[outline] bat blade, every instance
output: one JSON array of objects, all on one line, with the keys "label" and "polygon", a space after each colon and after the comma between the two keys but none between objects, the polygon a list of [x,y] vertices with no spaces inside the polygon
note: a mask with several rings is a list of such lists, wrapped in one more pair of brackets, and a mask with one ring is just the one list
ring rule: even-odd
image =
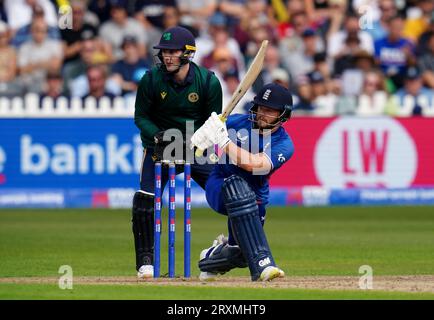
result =
[{"label": "bat blade", "polygon": [[224,109],[221,116],[222,120],[227,118],[241,99],[252,85],[258,76],[262,69],[263,64],[265,56],[266,49],[268,45],[268,40],[264,40],[262,43],[260,48],[244,77],[238,86],[231,98],[231,99]]}]

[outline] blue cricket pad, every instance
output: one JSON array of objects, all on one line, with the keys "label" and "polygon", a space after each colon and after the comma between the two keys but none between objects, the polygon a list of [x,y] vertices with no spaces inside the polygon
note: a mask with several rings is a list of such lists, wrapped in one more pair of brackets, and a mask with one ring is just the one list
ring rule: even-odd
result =
[{"label": "blue cricket pad", "polygon": [[268,266],[276,266],[270,250],[260,219],[258,206],[256,202],[256,195],[244,179],[236,175],[233,175],[225,180],[222,187],[223,197],[230,222],[232,226],[234,236],[248,263],[252,280],[255,281],[259,278],[262,271]]}]

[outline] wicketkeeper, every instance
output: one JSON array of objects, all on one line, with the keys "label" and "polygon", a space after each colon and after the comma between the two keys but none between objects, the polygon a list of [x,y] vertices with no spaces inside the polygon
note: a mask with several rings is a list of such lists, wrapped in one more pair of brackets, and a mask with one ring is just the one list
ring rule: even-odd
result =
[{"label": "wicketkeeper", "polygon": [[265,281],[284,276],[284,272],[275,263],[263,229],[268,201],[270,176],[292,157],[294,150],[292,140],[281,125],[290,118],[292,109],[292,98],[288,89],[276,84],[268,84],[263,87],[254,99],[249,115],[230,115],[225,124],[215,112],[191,138],[192,145],[204,150],[216,143],[225,155],[213,169],[206,184],[206,195],[209,205],[217,212],[228,216],[228,239],[220,235],[210,248],[203,250],[200,255],[199,267],[201,271],[200,278],[204,280],[214,278],[219,274],[223,274],[236,267],[249,267],[252,281]]},{"label": "wicketkeeper", "polygon": [[[144,75],[139,84],[135,105],[135,124],[140,129],[142,142],[144,149],[140,180],[140,190],[136,192],[133,199],[132,220],[136,259],[136,268],[139,278],[153,277],[154,215],[154,161],[163,160],[165,147],[170,143],[163,141],[165,131],[169,129],[178,129],[184,138],[181,144],[185,143],[186,131],[186,122],[194,121],[192,132],[203,125],[212,112],[220,113],[222,104],[222,89],[219,81],[213,73],[193,63],[192,59],[196,50],[194,36],[186,29],[179,26],[165,30],[158,45],[153,48],[160,50],[156,57],[159,61],[156,66]],[[214,164],[199,165],[192,162],[191,167],[192,177],[203,189]],[[162,169],[162,190],[166,184],[168,179],[167,166]],[[181,172],[183,166],[177,167],[177,173]]]}]

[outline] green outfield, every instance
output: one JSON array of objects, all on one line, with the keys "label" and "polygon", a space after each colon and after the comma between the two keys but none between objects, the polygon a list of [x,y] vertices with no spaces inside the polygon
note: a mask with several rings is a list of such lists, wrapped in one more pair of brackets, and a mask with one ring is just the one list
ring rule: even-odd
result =
[{"label": "green outfield", "polygon": [[[434,299],[434,211],[432,207],[396,207],[282,208],[269,208],[265,227],[276,262],[286,273],[285,279],[265,284],[251,284],[247,269],[234,270],[213,283],[202,283],[198,281],[197,257],[202,249],[209,246],[219,233],[226,232],[226,218],[206,209],[193,209],[192,228],[192,268],[194,279],[186,282],[182,279],[142,282],[135,281],[134,254],[129,210],[0,210],[0,299]],[[68,265],[72,267],[74,277],[73,290],[62,290],[57,286],[58,270],[61,265]],[[358,289],[359,269],[363,265],[369,265],[373,271],[373,290],[362,290]],[[182,275],[182,250],[183,246],[182,213],[178,212],[177,221],[177,274]],[[167,269],[167,241],[166,224],[163,224],[162,273]]]}]

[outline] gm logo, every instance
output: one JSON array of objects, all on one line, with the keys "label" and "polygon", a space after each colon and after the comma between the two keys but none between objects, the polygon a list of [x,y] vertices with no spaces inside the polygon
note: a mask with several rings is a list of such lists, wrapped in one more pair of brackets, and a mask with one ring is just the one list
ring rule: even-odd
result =
[{"label": "gm logo", "polygon": [[271,263],[270,258],[266,257],[268,258],[263,259],[259,261],[259,266],[263,267],[270,264]]}]

